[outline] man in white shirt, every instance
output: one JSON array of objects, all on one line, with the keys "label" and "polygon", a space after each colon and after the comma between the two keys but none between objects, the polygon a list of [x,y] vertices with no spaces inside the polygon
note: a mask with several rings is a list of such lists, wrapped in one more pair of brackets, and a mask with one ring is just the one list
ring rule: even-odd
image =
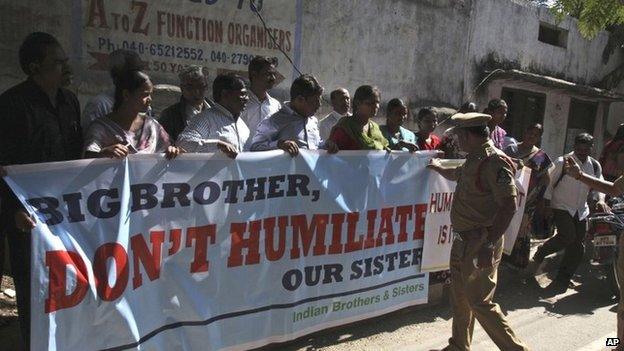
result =
[{"label": "man in white shirt", "polygon": [[251,61],[248,69],[249,73],[250,87],[248,92],[249,98],[249,102],[240,117],[246,123],[249,128],[251,135],[254,136],[258,126],[263,119],[275,113],[281,108],[281,104],[274,98],[269,95],[268,91],[274,87],[276,83],[276,59],[263,56],[256,56]]},{"label": "man in white shirt", "polygon": [[189,124],[179,136],[176,144],[188,152],[198,153],[223,151],[228,157],[234,158],[241,152],[249,150],[250,134],[247,126],[240,116],[248,100],[247,91],[241,77],[234,75],[218,75],[213,83],[213,92],[214,106],[204,111],[192,119]]},{"label": "man in white shirt", "polygon": [[[81,126],[84,132],[87,130],[90,123],[97,118],[107,115],[112,112],[113,107],[115,100],[115,89],[114,87],[91,98],[86,104],[81,117]],[[112,52],[109,56],[110,75],[114,83],[129,70],[143,70],[144,64],[137,53],[130,50],[120,49]]]},{"label": "man in white shirt", "polygon": [[291,101],[287,103],[276,113],[263,120],[260,124],[252,142],[251,151],[260,151],[281,149],[289,153],[293,157],[299,154],[299,148],[311,150],[326,149],[331,153],[337,152],[337,145],[331,141],[324,142],[319,134],[318,121],[314,115],[320,106],[323,89],[315,78],[310,75],[302,75],[293,81],[290,91]]},{"label": "man in white shirt", "polygon": [[333,108],[332,112],[319,122],[320,134],[323,140],[328,140],[333,126],[343,117],[352,115],[349,113],[350,103],[350,96],[348,91],[344,88],[339,88],[331,92],[330,97],[330,101]]},{"label": "man in white shirt", "polygon": [[[534,255],[530,270],[537,270],[546,257],[561,250],[566,250],[558,272],[557,277],[553,283],[556,292],[564,292],[568,288],[571,279],[582,260],[584,249],[583,242],[586,230],[585,221],[590,212],[587,199],[591,188],[563,172],[564,158],[569,157],[575,160],[584,173],[602,179],[602,170],[600,164],[590,156],[593,146],[593,137],[586,133],[580,133],[575,139],[573,152],[558,158],[554,163],[555,167],[551,170],[550,175],[551,182],[547,188],[544,195],[547,209],[545,215],[554,218],[558,233],[543,244]],[[608,210],[604,201],[604,195],[600,193],[598,202],[596,206],[598,211],[603,212]]]}]

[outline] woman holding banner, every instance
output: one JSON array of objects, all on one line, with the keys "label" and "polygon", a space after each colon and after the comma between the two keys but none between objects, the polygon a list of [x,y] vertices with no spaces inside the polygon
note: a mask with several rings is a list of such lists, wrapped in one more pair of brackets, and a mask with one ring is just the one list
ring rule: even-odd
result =
[{"label": "woman holding banner", "polygon": [[543,195],[550,181],[549,172],[552,166],[552,162],[547,154],[536,145],[540,143],[543,132],[543,128],[541,124],[535,123],[527,127],[524,133],[522,142],[510,145],[504,150],[507,155],[512,158],[522,160],[525,166],[531,168],[531,173],[525,206],[524,214],[513,250],[510,256],[507,257],[507,261],[517,268],[524,269],[528,264],[529,259],[530,243],[533,219],[537,208],[543,208]]},{"label": "woman holding banner", "polygon": [[169,159],[176,157],[181,151],[181,149],[171,145],[169,136],[162,126],[154,119],[145,114],[151,104],[151,95],[153,91],[153,85],[148,75],[138,70],[134,70],[126,73],[116,82],[113,112],[92,122],[85,135],[84,158],[97,158],[101,157],[122,158],[135,153],[160,153],[164,152]]},{"label": "woman holding banner", "polygon": [[340,119],[333,129],[330,135],[330,140],[337,144],[340,150],[389,150],[389,142],[383,135],[379,125],[372,120],[378,112],[380,103],[380,92],[378,88],[370,85],[365,85],[359,87],[355,92],[352,102],[353,110],[353,116]]}]

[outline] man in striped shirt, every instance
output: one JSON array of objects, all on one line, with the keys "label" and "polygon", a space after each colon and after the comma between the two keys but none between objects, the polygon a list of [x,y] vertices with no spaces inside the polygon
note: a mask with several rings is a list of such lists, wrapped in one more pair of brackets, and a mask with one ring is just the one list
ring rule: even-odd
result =
[{"label": "man in striped shirt", "polygon": [[214,106],[204,111],[191,120],[189,124],[179,136],[176,145],[187,151],[196,153],[221,151],[231,158],[235,158],[240,152],[249,151],[250,133],[249,128],[240,117],[249,99],[243,80],[237,75],[220,75],[213,81],[213,92]]}]

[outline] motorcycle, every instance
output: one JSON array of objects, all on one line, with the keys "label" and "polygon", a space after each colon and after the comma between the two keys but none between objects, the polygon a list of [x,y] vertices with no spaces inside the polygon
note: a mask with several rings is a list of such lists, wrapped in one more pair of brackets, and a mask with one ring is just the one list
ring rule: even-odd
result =
[{"label": "motorcycle", "polygon": [[624,198],[618,197],[613,197],[608,201],[613,213],[596,213],[591,215],[588,219],[587,224],[586,243],[588,243],[588,253],[590,257],[590,264],[595,267],[599,268],[606,280],[608,287],[608,292],[613,296],[619,297],[619,288],[616,264],[618,255],[618,241],[619,237],[624,230]]}]

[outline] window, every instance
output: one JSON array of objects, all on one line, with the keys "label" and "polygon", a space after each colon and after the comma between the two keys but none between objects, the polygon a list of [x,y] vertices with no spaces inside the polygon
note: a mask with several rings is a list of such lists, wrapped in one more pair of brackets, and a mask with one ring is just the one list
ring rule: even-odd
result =
[{"label": "window", "polygon": [[566,48],[567,46],[568,31],[546,23],[540,23],[538,39],[541,42],[555,46]]}]

